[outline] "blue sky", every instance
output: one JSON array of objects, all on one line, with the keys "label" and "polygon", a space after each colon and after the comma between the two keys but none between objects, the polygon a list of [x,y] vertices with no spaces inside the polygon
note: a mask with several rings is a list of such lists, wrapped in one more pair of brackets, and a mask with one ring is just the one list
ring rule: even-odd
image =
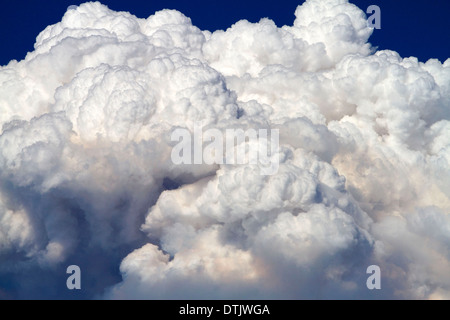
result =
[{"label": "blue sky", "polygon": [[[417,56],[421,62],[432,58],[439,58],[443,63],[450,55],[450,44],[449,37],[450,23],[448,17],[450,13],[450,0],[354,0],[350,1],[365,10],[369,5],[376,4],[381,8],[382,20],[381,30],[376,30],[370,39],[371,43],[381,49],[391,49],[397,51],[402,57]],[[128,11],[139,17],[146,17],[163,8],[177,9],[192,19],[193,24],[201,28],[210,30],[225,29],[240,19],[246,19],[252,22],[257,22],[260,18],[269,17],[279,26],[293,24],[295,8],[304,0],[279,0],[275,1],[261,0],[256,1],[230,0],[220,2],[203,0],[182,1],[178,0],[151,0],[147,1],[137,0],[103,0],[102,3],[115,10]],[[33,46],[36,36],[48,25],[53,24],[59,21],[69,5],[86,2],[73,0],[17,1],[8,0],[2,3],[0,13],[0,40],[3,45],[0,54],[0,65],[5,65],[12,59],[20,60],[24,58],[27,52],[33,50]]]}]

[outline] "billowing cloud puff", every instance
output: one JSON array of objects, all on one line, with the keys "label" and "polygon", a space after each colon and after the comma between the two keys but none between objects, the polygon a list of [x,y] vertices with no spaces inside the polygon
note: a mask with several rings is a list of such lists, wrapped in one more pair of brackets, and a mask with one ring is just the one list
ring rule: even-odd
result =
[{"label": "billowing cloud puff", "polygon": [[[43,30],[36,39],[35,48],[22,62],[12,61],[0,69],[0,294],[8,298],[74,297],[65,287],[65,268],[73,263],[81,266],[84,298],[184,298],[446,298],[450,296],[450,60],[420,62],[415,58],[402,58],[394,51],[374,51],[367,41],[372,32],[363,11],[344,0],[309,0],[297,8],[293,25],[280,27],[267,18],[255,23],[240,21],[224,31],[202,31],[178,10],[163,10],[143,20],[125,12],[114,12],[98,2],[70,7],[60,22]],[[280,162],[273,174],[263,175],[257,163],[176,164],[172,158],[174,130],[195,133],[198,124],[224,134],[229,130],[279,130],[279,148],[270,156]],[[366,287],[366,267],[375,264],[381,267],[382,290],[373,292]],[[255,145],[261,142],[250,137],[246,144]]]}]

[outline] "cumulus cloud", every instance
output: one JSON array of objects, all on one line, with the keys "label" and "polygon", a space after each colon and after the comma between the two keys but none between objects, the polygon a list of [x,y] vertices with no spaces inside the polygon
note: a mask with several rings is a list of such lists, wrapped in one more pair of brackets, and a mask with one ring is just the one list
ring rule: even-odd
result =
[{"label": "cumulus cloud", "polygon": [[[256,24],[241,20],[224,31],[206,32],[194,26],[189,18],[174,10],[162,10],[142,20],[126,12],[114,12],[96,1],[70,7],[60,22],[43,30],[36,39],[35,48],[24,60],[0,67],[0,291],[4,297],[74,297],[65,287],[65,268],[73,263],[81,266],[83,277],[82,297],[118,299],[255,298],[445,298],[450,296],[450,60],[419,62],[415,57],[403,58],[391,50],[375,51],[368,41],[373,30],[368,25],[364,12],[346,0],[308,0],[297,8],[293,25],[280,27],[266,17]],[[228,129],[279,129],[280,148],[275,155],[280,163],[274,175],[262,175],[256,164],[173,164],[171,132],[179,128],[194,132],[197,123],[224,132]],[[366,268],[374,263],[382,268],[382,291],[374,293],[366,288]]]}]

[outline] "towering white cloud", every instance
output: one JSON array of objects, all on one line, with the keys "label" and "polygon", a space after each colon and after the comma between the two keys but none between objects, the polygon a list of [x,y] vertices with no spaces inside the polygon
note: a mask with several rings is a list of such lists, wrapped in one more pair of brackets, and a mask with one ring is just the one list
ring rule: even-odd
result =
[{"label": "towering white cloud", "polygon": [[[344,0],[309,0],[297,8],[293,25],[280,27],[267,18],[255,23],[241,20],[225,31],[201,31],[177,10],[163,10],[143,20],[125,12],[115,12],[97,2],[70,8],[58,24],[47,27],[37,38],[35,48],[22,62],[12,61],[0,69],[0,292],[8,297],[31,297],[39,292],[50,298],[68,294],[60,284],[68,264],[80,264],[86,281],[85,297],[126,298],[445,298],[450,296],[450,60],[421,62],[414,58],[403,58],[393,51],[374,51],[367,41],[372,32],[363,11]],[[175,165],[171,159],[171,133],[179,127],[193,131],[196,123],[220,129],[280,129],[279,169],[274,175],[261,176],[259,168],[253,164]],[[382,291],[374,293],[366,288],[366,267],[377,263],[382,270]],[[29,273],[41,274],[46,283],[30,278]]]}]

